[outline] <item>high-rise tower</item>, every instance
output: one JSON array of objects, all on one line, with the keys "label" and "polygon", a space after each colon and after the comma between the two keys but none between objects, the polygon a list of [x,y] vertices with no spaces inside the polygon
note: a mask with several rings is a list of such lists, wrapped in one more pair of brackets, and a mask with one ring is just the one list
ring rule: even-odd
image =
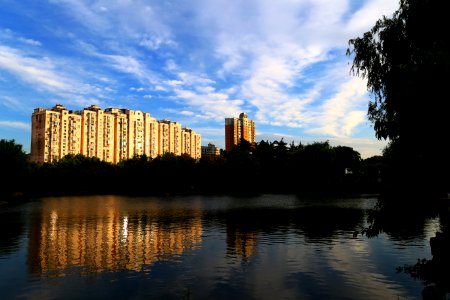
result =
[{"label": "high-rise tower", "polygon": [[241,113],[238,118],[225,118],[225,147],[226,151],[230,151],[236,145],[241,141],[241,139],[245,140],[252,144],[256,142],[255,125],[255,121],[249,120],[247,114]]}]

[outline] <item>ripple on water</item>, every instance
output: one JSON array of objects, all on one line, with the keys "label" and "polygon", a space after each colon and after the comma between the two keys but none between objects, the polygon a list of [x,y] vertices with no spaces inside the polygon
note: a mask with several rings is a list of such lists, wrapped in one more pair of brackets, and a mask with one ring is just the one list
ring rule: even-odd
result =
[{"label": "ripple on water", "polygon": [[[32,204],[26,204],[11,212],[0,207],[0,215],[11,221],[6,227],[12,236],[0,242],[0,286],[10,297],[26,294],[27,299],[45,295],[57,298],[80,298],[88,292],[99,298],[123,297],[140,298],[180,298],[273,299],[277,298],[300,299],[395,299],[399,297],[418,298],[423,285],[404,274],[396,274],[395,267],[415,262],[417,258],[430,257],[428,240],[439,226],[439,220],[425,221],[406,233],[393,229],[372,239],[353,233],[360,231],[367,223],[366,210],[374,207],[376,199],[372,197],[336,199],[303,199],[290,195],[263,195],[251,198],[213,197],[131,198],[114,196],[46,198]],[[11,265],[16,272],[13,277],[8,275]]]}]

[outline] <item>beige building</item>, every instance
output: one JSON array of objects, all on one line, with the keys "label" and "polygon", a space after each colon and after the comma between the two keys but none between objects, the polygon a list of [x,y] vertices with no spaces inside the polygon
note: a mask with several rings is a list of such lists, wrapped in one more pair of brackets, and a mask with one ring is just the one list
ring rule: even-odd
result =
[{"label": "beige building", "polygon": [[238,118],[225,118],[225,145],[226,151],[231,151],[234,146],[239,144],[242,139],[247,141],[252,144],[256,142],[256,134],[255,121],[249,120],[247,114],[241,113]]},{"label": "beige building", "polygon": [[181,139],[182,144],[181,148],[182,154],[187,154],[191,156],[192,158],[196,159],[200,159],[201,157],[201,138],[200,134],[197,133],[191,129],[187,128],[182,128],[182,141]]},{"label": "beige building", "polygon": [[81,150],[82,124],[82,116],[67,110],[64,106],[58,104],[50,110],[39,108],[35,109],[32,115],[31,153],[31,160],[37,162],[50,162],[55,161],[68,154],[79,154]]},{"label": "beige building", "polygon": [[204,157],[214,158],[220,156],[220,149],[213,144],[209,143],[208,142],[208,146],[202,146],[201,149],[201,156]]},{"label": "beige building", "polygon": [[88,157],[97,157],[102,160],[113,163],[132,158],[137,155],[146,155],[153,158],[168,152],[177,155],[187,153],[196,159],[200,158],[201,136],[191,130],[190,135],[190,145],[189,152],[183,150],[182,138],[183,132],[180,123],[167,120],[158,121],[151,117],[149,113],[127,109],[109,108],[103,111],[97,106],[93,105],[80,111],[73,112],[58,104],[50,109],[38,108],[33,111],[32,118],[31,160],[40,163],[57,161],[68,154],[82,154]]}]

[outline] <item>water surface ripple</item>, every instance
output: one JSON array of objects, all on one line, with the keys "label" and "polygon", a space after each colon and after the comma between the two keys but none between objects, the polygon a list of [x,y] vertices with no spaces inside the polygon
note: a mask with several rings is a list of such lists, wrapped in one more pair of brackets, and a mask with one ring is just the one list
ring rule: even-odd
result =
[{"label": "water surface ripple", "polygon": [[428,240],[439,229],[439,219],[423,219],[421,225],[406,232],[402,229],[385,233],[370,239],[357,233],[367,225],[367,213],[376,203],[376,197],[364,196],[347,199],[301,199],[291,195],[264,195],[251,198],[192,196],[188,197],[140,198],[117,196],[94,196],[45,198],[17,205],[4,205],[0,207],[1,232],[0,247],[0,299],[77,299],[84,298],[107,299],[139,299],[144,298],[173,299],[420,299],[423,285],[406,274],[396,272],[396,267],[415,263],[417,258],[431,258]]}]

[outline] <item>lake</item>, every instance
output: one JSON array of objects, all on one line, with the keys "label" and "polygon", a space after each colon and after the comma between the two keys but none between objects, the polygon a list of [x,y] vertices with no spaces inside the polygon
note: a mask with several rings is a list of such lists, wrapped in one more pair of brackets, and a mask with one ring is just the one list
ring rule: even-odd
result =
[{"label": "lake", "polygon": [[397,271],[397,267],[414,264],[418,258],[431,258],[429,240],[440,228],[439,218],[399,219],[396,226],[387,227],[386,231],[371,239],[358,233],[367,226],[368,212],[376,205],[377,197],[368,195],[350,198],[304,199],[291,195],[265,195],[249,198],[221,196],[151,197],[95,196],[44,198],[14,205],[6,204],[0,205],[0,299],[261,299],[420,299],[424,284],[407,274]]}]

